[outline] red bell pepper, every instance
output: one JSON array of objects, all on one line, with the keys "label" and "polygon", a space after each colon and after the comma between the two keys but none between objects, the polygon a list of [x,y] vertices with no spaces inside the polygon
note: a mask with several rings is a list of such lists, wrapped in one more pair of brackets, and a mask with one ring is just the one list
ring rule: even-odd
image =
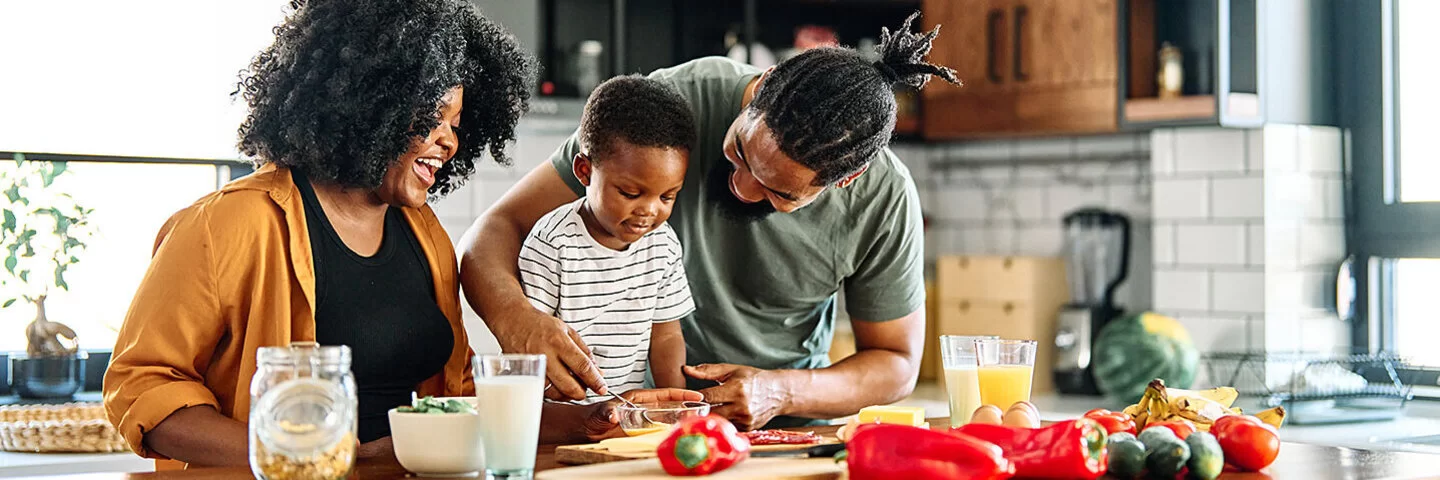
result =
[{"label": "red bell pepper", "polygon": [[659,446],[656,452],[662,467],[671,476],[695,476],[706,475],[724,470],[748,458],[751,446],[747,440],[739,436],[735,427],[726,419],[717,415],[710,415],[703,417],[693,417],[682,420]]},{"label": "red bell pepper", "polygon": [[1112,434],[1120,432],[1125,432],[1133,434],[1137,434],[1137,426],[1132,416],[1123,412],[1114,412],[1104,409],[1095,409],[1085,413],[1083,417],[1094,420],[1101,424],[1106,430],[1108,434]]},{"label": "red bell pepper", "polygon": [[889,479],[950,479],[1001,480],[1010,478],[1015,472],[1013,464],[1006,459],[998,446],[964,434],[950,433],[909,426],[886,424],[866,424],[860,426],[847,444],[846,458],[849,477],[854,480]]},{"label": "red bell pepper", "polygon": [[1015,464],[1017,476],[1031,478],[1069,478],[1094,479],[1106,474],[1108,459],[1106,444],[1107,434],[1105,428],[1094,420],[1083,418],[1040,428],[1031,428],[971,423],[950,430],[996,444],[1003,450],[1006,458]]}]

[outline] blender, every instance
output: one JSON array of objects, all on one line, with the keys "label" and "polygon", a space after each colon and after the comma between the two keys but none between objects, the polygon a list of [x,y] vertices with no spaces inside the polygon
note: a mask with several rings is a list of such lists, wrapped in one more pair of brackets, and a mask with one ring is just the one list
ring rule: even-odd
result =
[{"label": "blender", "polygon": [[1099,395],[1091,368],[1091,355],[1095,338],[1105,323],[1119,316],[1123,311],[1114,304],[1114,294],[1121,282],[1125,280],[1129,262],[1130,236],[1130,220],[1121,213],[1095,208],[1083,208],[1067,214],[1063,220],[1065,246],[1066,276],[1071,301],[1060,309],[1056,322],[1054,380],[1056,388],[1060,393],[1071,394]]}]

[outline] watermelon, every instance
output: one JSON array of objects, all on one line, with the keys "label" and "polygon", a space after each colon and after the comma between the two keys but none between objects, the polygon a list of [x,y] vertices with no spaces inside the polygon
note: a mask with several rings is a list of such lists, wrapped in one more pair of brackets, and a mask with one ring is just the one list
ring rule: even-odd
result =
[{"label": "watermelon", "polygon": [[1185,328],[1175,319],[1150,312],[1114,319],[1105,325],[1097,338],[1092,358],[1093,371],[1098,390],[1119,403],[1133,403],[1141,397],[1150,381],[1158,378],[1164,380],[1166,386],[1183,389],[1192,387],[1199,363],[1199,354]]}]

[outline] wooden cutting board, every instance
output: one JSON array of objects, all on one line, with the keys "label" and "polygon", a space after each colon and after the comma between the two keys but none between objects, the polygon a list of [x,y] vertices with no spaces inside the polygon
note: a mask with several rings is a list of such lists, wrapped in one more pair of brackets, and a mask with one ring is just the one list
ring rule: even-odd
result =
[{"label": "wooden cutting board", "polygon": [[[569,465],[588,465],[592,464],[656,458],[656,454],[652,451],[636,452],[612,452],[598,444],[556,446],[555,458],[558,463]],[[755,452],[770,451],[797,451],[804,450],[817,445],[839,443],[839,439],[830,435],[824,435],[821,443],[801,445],[767,445],[753,446],[751,450]]]},{"label": "wooden cutting board", "polygon": [[[711,475],[706,478],[739,479],[825,480],[834,480],[846,478],[844,463],[837,463],[832,459],[768,458],[749,458],[738,465]],[[666,474],[656,459],[614,462],[541,471],[536,474],[536,480],[591,480],[599,478],[617,478],[641,480],[673,480],[677,478]]]}]

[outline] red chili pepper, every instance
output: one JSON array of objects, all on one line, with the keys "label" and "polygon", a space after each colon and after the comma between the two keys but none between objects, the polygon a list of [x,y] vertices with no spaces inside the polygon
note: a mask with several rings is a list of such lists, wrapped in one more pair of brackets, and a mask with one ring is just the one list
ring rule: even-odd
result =
[{"label": "red chili pepper", "polygon": [[676,476],[695,476],[706,475],[724,470],[748,458],[751,446],[748,441],[738,435],[736,428],[725,418],[715,415],[703,417],[691,417],[680,422],[658,448],[657,455],[663,468],[668,474]]},{"label": "red chili pepper", "polygon": [[1083,417],[1094,420],[1101,424],[1106,430],[1108,434],[1112,434],[1120,432],[1125,432],[1133,434],[1137,434],[1137,427],[1132,416],[1123,412],[1114,412],[1104,409],[1095,409],[1085,413]]},{"label": "red chili pepper", "polygon": [[1094,479],[1104,475],[1107,469],[1108,455],[1106,448],[1107,433],[1104,427],[1094,420],[1083,418],[1040,428],[1029,428],[974,423],[952,428],[951,431],[969,435],[995,444],[1003,450],[1006,458],[1015,464],[1017,476],[1031,478],[1071,478]]},{"label": "red chili pepper", "polygon": [[954,479],[999,480],[1011,478],[1015,471],[1013,464],[1006,459],[998,446],[963,434],[941,432],[917,427],[887,424],[868,424],[860,426],[847,444],[846,460],[851,480],[890,479]]}]

